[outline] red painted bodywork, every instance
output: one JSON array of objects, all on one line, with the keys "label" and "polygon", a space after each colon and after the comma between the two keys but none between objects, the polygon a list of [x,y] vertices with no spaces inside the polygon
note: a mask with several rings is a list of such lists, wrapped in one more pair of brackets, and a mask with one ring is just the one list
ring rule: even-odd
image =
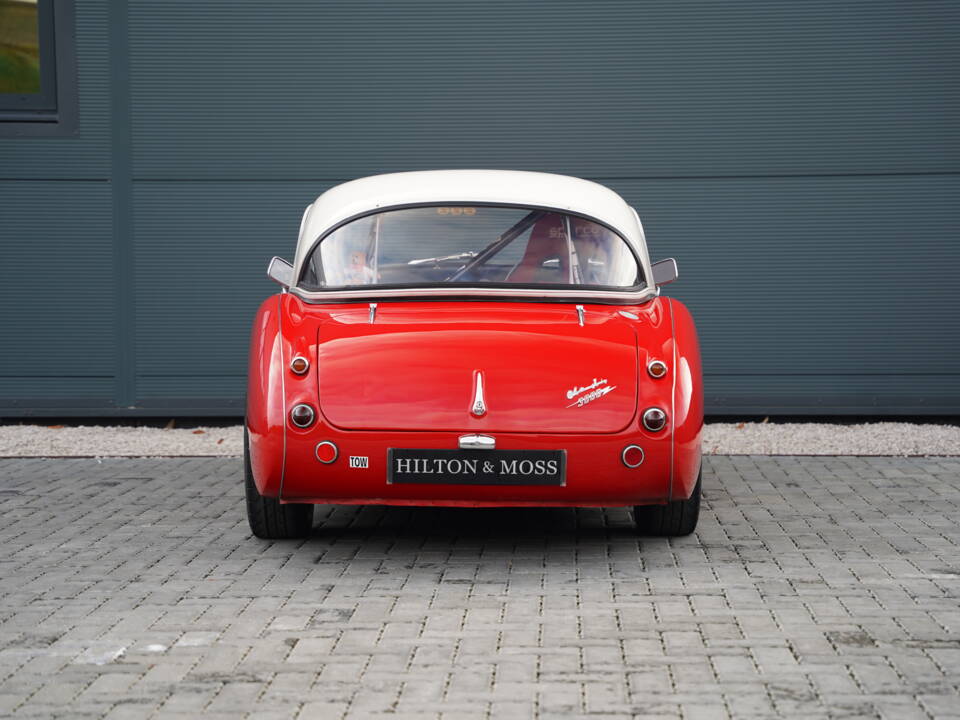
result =
[{"label": "red painted bodywork", "polygon": [[[285,501],[346,504],[606,506],[652,504],[691,496],[699,470],[703,407],[700,358],[694,325],[687,309],[677,300],[658,298],[636,306],[586,305],[582,327],[573,304],[471,301],[453,302],[379,301],[374,322],[370,324],[368,303],[311,305],[288,292],[267,299],[257,313],[251,340],[247,408],[252,470],[259,493]],[[387,484],[387,448],[457,449],[459,437],[470,432],[495,436],[497,449],[565,449],[567,478],[564,486],[513,486]],[[616,389],[579,408],[567,398],[567,390],[588,385],[600,378]],[[298,429],[287,420],[290,407],[307,402],[318,410],[317,421],[308,429]],[[642,427],[641,412],[652,405],[668,411],[668,426],[653,434]],[[484,372],[487,413],[480,418],[470,414],[476,370]],[[313,454],[317,443],[328,439],[338,445],[339,457],[331,464],[320,463]],[[644,463],[628,469],[621,461],[622,450],[632,443],[644,448]],[[663,378],[651,379],[645,368],[654,358],[667,362],[668,372]],[[309,371],[300,377],[289,369],[290,360],[298,354],[310,360]],[[369,457],[369,468],[349,468],[348,456]]]}]

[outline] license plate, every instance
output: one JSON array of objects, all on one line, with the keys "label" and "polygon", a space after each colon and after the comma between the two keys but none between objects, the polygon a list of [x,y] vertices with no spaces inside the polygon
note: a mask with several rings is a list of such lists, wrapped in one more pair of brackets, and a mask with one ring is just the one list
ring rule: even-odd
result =
[{"label": "license plate", "polygon": [[393,484],[410,483],[488,485],[532,485],[563,486],[565,481],[565,450],[458,450],[422,449],[392,449],[388,450],[387,482]]}]

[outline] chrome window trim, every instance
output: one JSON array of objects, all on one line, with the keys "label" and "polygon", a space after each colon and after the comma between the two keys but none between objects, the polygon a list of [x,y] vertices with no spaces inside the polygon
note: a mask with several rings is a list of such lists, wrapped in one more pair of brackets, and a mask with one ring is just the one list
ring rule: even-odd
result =
[{"label": "chrome window trim", "polygon": [[[294,279],[291,285],[291,290],[296,290],[311,295],[323,294],[330,295],[338,294],[344,291],[330,290],[306,291],[300,285],[306,270],[306,265],[322,241],[344,226],[362,218],[399,210],[459,205],[536,210],[573,216],[595,223],[614,233],[627,247],[636,262],[638,273],[642,278],[642,285],[631,288],[632,293],[651,291],[656,285],[652,281],[652,272],[650,264],[644,265],[645,239],[636,211],[631,208],[641,230],[640,242],[636,243],[630,234],[597,217],[567,208],[550,205],[531,205],[520,203],[461,200],[457,201],[437,201],[395,204],[366,210],[343,219],[327,228],[319,235],[311,241],[305,242],[303,237],[298,237],[298,244],[294,261]],[[362,290],[358,292],[366,293],[370,291]],[[373,295],[363,295],[367,297],[377,297]]]},{"label": "chrome window trim", "polygon": [[323,304],[328,302],[361,301],[372,299],[413,298],[442,298],[447,297],[488,299],[486,298],[530,300],[542,299],[546,300],[569,301],[574,298],[588,302],[606,302],[624,304],[638,304],[657,297],[659,293],[652,288],[631,291],[585,290],[574,288],[562,289],[508,288],[486,288],[463,286],[444,288],[434,288],[426,287],[383,289],[379,290],[367,289],[343,291],[306,291],[299,287],[293,287],[289,291],[305,302],[312,304]]}]

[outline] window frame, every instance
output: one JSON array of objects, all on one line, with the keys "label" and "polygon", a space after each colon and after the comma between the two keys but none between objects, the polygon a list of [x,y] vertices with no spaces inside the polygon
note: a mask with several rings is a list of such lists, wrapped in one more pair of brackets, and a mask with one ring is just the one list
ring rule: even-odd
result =
[{"label": "window frame", "polygon": [[[460,200],[454,201],[436,200],[425,202],[407,203],[373,208],[346,218],[329,227],[308,245],[303,255],[303,259],[291,290],[309,302],[322,302],[324,297],[335,299],[372,296],[415,295],[420,293],[432,295],[470,295],[477,291],[484,295],[524,295],[543,292],[549,295],[607,298],[618,303],[626,298],[634,302],[638,296],[657,291],[654,284],[649,283],[638,251],[625,235],[608,223],[594,216],[564,208],[522,203]],[[618,237],[632,255],[637,266],[638,285],[628,287],[610,286],[574,286],[566,284],[539,283],[528,286],[517,283],[473,283],[430,285],[413,284],[391,285],[344,286],[313,289],[304,285],[305,276],[312,257],[323,241],[344,226],[363,218],[397,210],[444,206],[463,205],[512,208],[558,213],[592,222],[604,227]]]},{"label": "window frame", "polygon": [[0,137],[76,135],[78,128],[78,113],[77,70],[74,13],[74,0],[38,0],[37,5],[41,84],[40,92],[27,94],[0,93]]}]

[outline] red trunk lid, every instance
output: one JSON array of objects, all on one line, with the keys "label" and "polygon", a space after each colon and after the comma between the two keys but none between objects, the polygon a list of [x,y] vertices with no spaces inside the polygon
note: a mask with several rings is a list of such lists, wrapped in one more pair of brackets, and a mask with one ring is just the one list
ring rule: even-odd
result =
[{"label": "red trunk lid", "polygon": [[[343,429],[362,430],[564,433],[613,433],[629,425],[636,412],[637,354],[635,330],[612,307],[585,311],[583,327],[573,305],[449,303],[381,303],[371,324],[367,305],[331,309],[318,330],[319,403],[327,421]],[[478,373],[482,375],[486,413],[479,417],[472,413]]]}]

